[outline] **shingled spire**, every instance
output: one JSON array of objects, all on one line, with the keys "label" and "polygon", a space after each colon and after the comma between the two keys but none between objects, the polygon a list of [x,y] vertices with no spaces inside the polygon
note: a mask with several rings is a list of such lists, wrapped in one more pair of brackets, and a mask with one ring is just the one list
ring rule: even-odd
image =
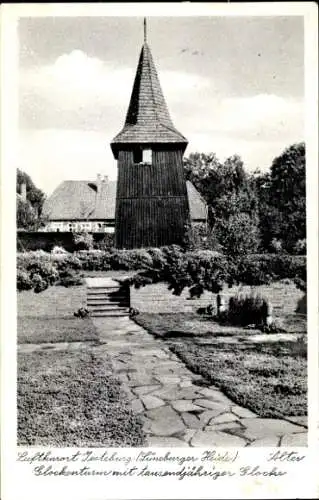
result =
[{"label": "shingled spire", "polygon": [[126,143],[138,143],[142,144],[155,143],[178,143],[184,146],[185,150],[188,141],[174,126],[167,107],[154,63],[150,49],[147,43],[146,26],[146,22],[144,19],[144,43],[141,50],[129,106],[126,117],[125,124],[122,130],[114,139],[111,144],[114,155],[117,157],[118,145]]}]

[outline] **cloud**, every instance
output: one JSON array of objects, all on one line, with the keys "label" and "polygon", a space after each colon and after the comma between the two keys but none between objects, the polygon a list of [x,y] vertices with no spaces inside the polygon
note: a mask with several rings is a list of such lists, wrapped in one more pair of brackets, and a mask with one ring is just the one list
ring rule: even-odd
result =
[{"label": "cloud", "polygon": [[225,97],[219,99],[209,95],[204,95],[202,100],[195,106],[188,102],[184,109],[173,106],[173,110],[183,123],[185,135],[187,130],[192,134],[206,134],[226,136],[235,139],[253,140],[276,141],[280,137],[282,141],[299,140],[303,139],[304,106],[303,101],[269,94],[261,94],[253,96],[231,98]]},{"label": "cloud", "polygon": [[[116,177],[116,167],[109,145],[111,140],[123,125],[133,83],[135,68],[120,66],[91,57],[78,49],[57,58],[54,64],[20,70],[20,134],[19,167],[28,172],[37,184],[49,194],[63,179],[93,179],[98,172],[104,172],[112,178]],[[193,151],[214,152],[222,159],[235,153],[241,155],[247,168],[253,171],[256,167],[267,169],[271,164],[272,159],[290,144],[304,139],[303,128],[303,101],[265,93],[248,96],[229,97],[217,94],[213,81],[188,71],[159,71],[161,84],[175,125],[189,140],[187,154]]]},{"label": "cloud", "polygon": [[221,119],[219,123],[219,128],[225,132],[235,130],[252,133],[256,136],[266,134],[273,131],[276,135],[281,132],[286,133],[295,125],[299,126],[303,119],[303,103],[293,99],[289,99],[274,95],[268,94],[260,94],[251,97],[241,98],[233,98],[225,99],[221,105]]},{"label": "cloud", "polygon": [[[43,127],[53,127],[60,126],[62,112],[64,127],[74,127],[74,110],[79,114],[79,128],[83,128],[92,115],[95,119],[102,109],[107,120],[109,111],[114,115],[114,107],[118,106],[122,118],[128,106],[134,79],[135,69],[117,66],[99,59],[90,57],[80,50],[74,50],[70,53],[61,55],[52,65],[25,69],[20,71],[20,87],[21,117],[23,126],[41,126],[41,118],[44,122]],[[197,94],[199,90],[208,86],[209,81],[195,74],[175,71],[162,71],[160,77],[161,83],[169,101],[181,102],[191,93]]]},{"label": "cloud", "polygon": [[62,180],[94,180],[98,172],[107,175],[114,180],[117,174],[116,163],[113,157],[107,138],[103,133],[73,130],[47,129],[43,130],[20,131],[17,166],[28,173],[36,184],[48,194],[52,192]]}]

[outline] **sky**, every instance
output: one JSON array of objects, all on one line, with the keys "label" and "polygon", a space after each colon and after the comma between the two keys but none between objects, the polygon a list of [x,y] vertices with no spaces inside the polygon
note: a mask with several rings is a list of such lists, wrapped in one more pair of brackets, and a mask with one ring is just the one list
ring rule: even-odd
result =
[{"label": "sky", "polygon": [[[292,143],[304,140],[304,38],[302,17],[150,17],[147,21],[148,40],[164,94],[174,125],[189,141],[185,156],[195,151],[207,153],[214,152],[222,161],[235,153],[241,156],[248,171],[269,169],[273,159]],[[37,186],[49,194],[64,180],[94,180],[98,172],[115,180],[117,172],[116,162],[111,153],[110,142],[123,126],[129,102],[139,55],[143,41],[143,19],[138,17],[35,17],[19,19],[19,138],[18,167],[29,174]]]}]

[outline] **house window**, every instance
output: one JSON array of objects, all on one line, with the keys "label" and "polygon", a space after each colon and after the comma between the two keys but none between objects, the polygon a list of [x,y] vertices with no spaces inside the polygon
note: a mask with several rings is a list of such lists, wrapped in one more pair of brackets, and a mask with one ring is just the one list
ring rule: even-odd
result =
[{"label": "house window", "polygon": [[142,159],[143,163],[146,163],[151,164],[152,162],[152,150],[150,149],[143,149],[143,155]]}]

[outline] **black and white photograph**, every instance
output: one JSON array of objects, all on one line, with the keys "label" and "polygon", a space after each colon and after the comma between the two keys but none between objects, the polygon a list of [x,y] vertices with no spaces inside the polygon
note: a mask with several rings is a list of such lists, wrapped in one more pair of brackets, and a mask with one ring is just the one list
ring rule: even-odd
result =
[{"label": "black and white photograph", "polygon": [[305,185],[303,17],[253,18],[42,18],[19,19],[19,77],[20,161],[17,171],[18,399],[18,441],[20,445],[106,447],[307,446],[306,198]]},{"label": "black and white photograph", "polygon": [[309,444],[309,334],[309,305],[307,272],[309,168],[313,142],[308,145],[305,27],[304,15],[222,15],[170,16],[164,15],[91,15],[88,3],[85,15],[20,15],[16,24],[18,65],[17,82],[18,143],[10,168],[14,172],[16,220],[16,440],[18,448],[65,449],[124,449],[138,448],[173,453],[175,448],[218,450],[265,448],[306,451]]}]

